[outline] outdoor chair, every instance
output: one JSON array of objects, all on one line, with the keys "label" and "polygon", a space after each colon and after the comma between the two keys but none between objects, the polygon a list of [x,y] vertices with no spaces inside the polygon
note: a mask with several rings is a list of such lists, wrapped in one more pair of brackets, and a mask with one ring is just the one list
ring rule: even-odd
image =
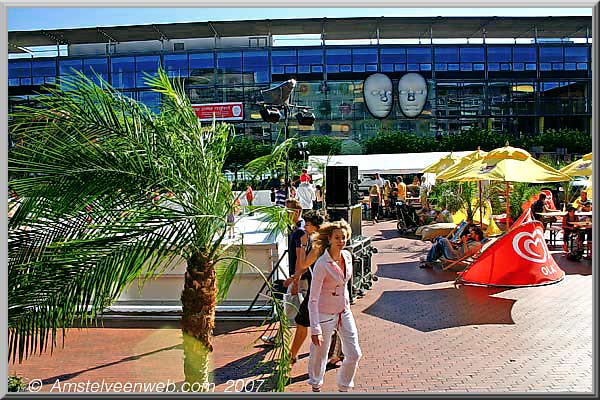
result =
[{"label": "outdoor chair", "polygon": [[484,238],[482,242],[482,246],[479,251],[473,254],[465,256],[461,258],[455,260],[451,260],[444,257],[443,256],[439,259],[441,263],[442,270],[459,270],[461,271],[473,263],[476,259],[480,257],[482,253],[490,247],[499,237],[494,237],[492,238]]}]

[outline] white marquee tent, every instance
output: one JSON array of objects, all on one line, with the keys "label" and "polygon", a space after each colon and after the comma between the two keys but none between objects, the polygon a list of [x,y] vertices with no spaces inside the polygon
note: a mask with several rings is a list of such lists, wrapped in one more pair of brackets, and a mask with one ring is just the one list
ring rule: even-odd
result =
[{"label": "white marquee tent", "polygon": [[[323,166],[350,166],[354,165],[358,167],[359,175],[374,174],[374,173],[402,175],[405,174],[415,174],[449,154],[451,152],[430,152],[426,153],[379,154],[359,155],[312,156],[309,157],[309,172],[316,174],[323,170]],[[470,151],[463,151],[459,152],[452,152],[456,157],[462,157],[472,152]]]}]

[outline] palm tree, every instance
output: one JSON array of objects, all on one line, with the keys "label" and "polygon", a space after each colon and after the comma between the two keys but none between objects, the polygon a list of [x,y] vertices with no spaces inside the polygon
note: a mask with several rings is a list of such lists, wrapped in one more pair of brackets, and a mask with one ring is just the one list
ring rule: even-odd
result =
[{"label": "palm tree", "polygon": [[[147,78],[147,84],[162,95],[161,113],[157,115],[143,105],[123,95],[103,81],[97,84],[78,72],[39,97],[40,108],[24,107],[14,115],[11,132],[18,145],[9,152],[10,187],[20,196],[19,205],[9,222],[8,276],[9,280],[9,353],[14,361],[56,345],[57,330],[73,326],[77,322],[87,326],[136,278],[145,278],[162,273],[177,256],[185,258],[187,265],[181,299],[186,381],[208,383],[216,303],[223,299],[243,257],[243,246],[233,247],[224,245],[227,215],[235,206],[231,186],[221,173],[234,132],[232,126],[223,124],[200,125],[179,80],[172,82],[163,70],[156,76]],[[248,169],[257,171],[280,163],[291,143],[283,142],[269,155],[250,163]]]}]

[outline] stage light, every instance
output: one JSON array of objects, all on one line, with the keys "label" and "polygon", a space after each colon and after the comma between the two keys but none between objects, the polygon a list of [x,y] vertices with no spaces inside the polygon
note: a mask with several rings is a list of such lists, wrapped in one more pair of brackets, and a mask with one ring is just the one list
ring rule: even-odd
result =
[{"label": "stage light", "polygon": [[261,118],[266,122],[272,123],[276,123],[280,121],[281,115],[278,109],[272,108],[263,107],[260,111]]},{"label": "stage light", "polygon": [[315,117],[314,113],[310,112],[303,111],[299,112],[295,115],[295,116],[299,124],[305,126],[311,126],[313,125],[315,121]]}]

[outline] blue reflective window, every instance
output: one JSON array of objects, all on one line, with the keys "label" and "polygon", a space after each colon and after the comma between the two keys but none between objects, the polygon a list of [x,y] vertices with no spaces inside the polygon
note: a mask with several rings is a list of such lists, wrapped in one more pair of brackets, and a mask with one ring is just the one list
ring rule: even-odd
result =
[{"label": "blue reflective window", "polygon": [[535,47],[531,46],[525,46],[521,47],[513,47],[513,60],[515,63],[519,63],[536,62],[536,51]]},{"label": "blue reflective window", "polygon": [[476,63],[485,61],[484,48],[480,47],[460,47],[460,61],[463,63],[476,62]]},{"label": "blue reflective window", "polygon": [[513,71],[524,71],[525,66],[524,63],[513,63]]},{"label": "blue reflective window", "polygon": [[163,59],[163,66],[168,76],[172,78],[181,77],[189,77],[188,58],[187,54],[174,54],[172,55],[165,55]]},{"label": "blue reflective window", "polygon": [[9,86],[27,85],[31,84],[31,61],[22,61],[13,61],[9,62],[8,69]]},{"label": "blue reflective window", "polygon": [[531,71],[535,71],[537,68],[537,64],[533,63],[527,63],[525,66],[526,70]]},{"label": "blue reflective window", "polygon": [[269,73],[268,55],[267,51],[261,50],[253,50],[249,51],[243,51],[243,57],[244,83],[268,83],[270,78]]},{"label": "blue reflective window", "polygon": [[386,64],[382,64],[381,66],[382,72],[392,72],[394,69],[394,64],[389,64],[390,63]]},{"label": "blue reflective window", "polygon": [[343,64],[352,64],[351,49],[326,49],[326,62],[328,65]]},{"label": "blue reflective window", "polygon": [[284,72],[287,74],[292,74],[297,73],[297,68],[294,64],[293,66],[285,66],[284,68]]},{"label": "blue reflective window", "polygon": [[34,59],[32,61],[32,65],[33,85],[41,85],[45,83],[51,83],[55,81],[56,71],[56,63],[54,59]]},{"label": "blue reflective window", "polygon": [[436,63],[435,66],[435,70],[438,71],[447,71],[448,64],[444,63]]},{"label": "blue reflective window", "polygon": [[304,65],[323,64],[323,51],[320,49],[299,49],[298,52],[298,63]]},{"label": "blue reflective window", "polygon": [[65,60],[59,60],[59,74],[62,75],[68,75],[72,74],[72,69],[79,71],[83,70],[82,69],[82,60],[80,59],[69,59]]},{"label": "blue reflective window", "polygon": [[382,48],[380,51],[380,55],[381,63],[383,64],[406,63],[406,48]]},{"label": "blue reflective window", "polygon": [[310,65],[299,65],[298,68],[298,72],[301,73],[310,73]]},{"label": "blue reflective window", "polygon": [[138,93],[139,101],[146,105],[150,109],[157,114],[160,110],[160,93],[152,91],[142,91]]},{"label": "blue reflective window", "polygon": [[436,63],[455,63],[459,61],[459,49],[451,47],[439,47],[435,49],[435,59]]},{"label": "blue reflective window", "polygon": [[152,73],[153,72],[157,72],[160,64],[160,56],[136,56],[136,71],[144,71]]},{"label": "blue reflective window", "polygon": [[251,51],[243,51],[243,65],[244,71],[251,71],[257,68],[264,68],[268,67],[268,55],[266,51],[260,50],[255,50]]},{"label": "blue reflective window", "polygon": [[217,68],[222,71],[231,72],[242,72],[242,53],[238,51],[236,52],[227,52],[217,53]]},{"label": "blue reflective window", "polygon": [[512,62],[512,47],[488,47],[487,52],[488,62],[493,62],[497,63],[502,62]]},{"label": "blue reflective window", "polygon": [[367,64],[372,63],[376,64],[378,61],[377,48],[353,48],[352,51],[352,64]]},{"label": "blue reflective window", "polygon": [[587,63],[577,63],[577,69],[580,70],[587,70],[588,68],[588,67]]},{"label": "blue reflective window", "polygon": [[407,48],[407,61],[411,63],[431,63],[431,52],[430,48],[426,47],[416,47],[412,48]]},{"label": "blue reflective window", "polygon": [[96,74],[100,75],[103,80],[108,80],[108,59],[104,57],[103,58],[99,58],[83,59],[83,73],[92,80],[96,83],[100,83],[99,79],[97,79]]},{"label": "blue reflective window", "polygon": [[460,70],[463,71],[472,71],[473,69],[473,64],[471,63],[461,63],[460,66]]},{"label": "blue reflective window", "polygon": [[348,64],[342,64],[344,65],[340,65],[340,72],[351,72],[352,70],[352,66]]},{"label": "blue reflective window", "polygon": [[550,71],[551,69],[551,63],[540,63],[540,70],[543,71]]},{"label": "blue reflective window", "polygon": [[32,76],[31,75],[31,61],[27,60],[28,61],[13,61],[9,62],[8,69],[8,78],[28,77]]},{"label": "blue reflective window", "polygon": [[156,76],[158,69],[160,65],[160,56],[137,56],[136,59],[136,87],[148,87],[147,80],[150,78],[149,75]]},{"label": "blue reflective window", "polygon": [[564,65],[564,69],[567,70],[576,70],[576,63],[565,63]]},{"label": "blue reflective window", "polygon": [[353,64],[352,69],[353,72],[365,72],[366,70],[365,65],[363,64]]},{"label": "blue reflective window", "polygon": [[134,57],[111,57],[111,69],[112,85],[117,88],[131,88],[135,86],[135,62]]},{"label": "blue reflective window", "polygon": [[323,71],[323,66],[321,65],[315,65],[311,66],[311,71],[314,73],[322,73]]},{"label": "blue reflective window", "polygon": [[459,69],[459,64],[457,63],[451,63],[449,64],[448,65],[448,71],[458,71]]},{"label": "blue reflective window", "polygon": [[340,72],[339,69],[339,65],[327,65],[326,67],[326,71],[329,73],[336,73]]},{"label": "blue reflective window", "polygon": [[485,64],[481,63],[474,63],[473,66],[473,70],[478,71],[484,71],[485,69]]},{"label": "blue reflective window", "polygon": [[427,63],[423,63],[421,64],[420,65],[420,70],[423,71],[431,71],[431,64]]},{"label": "blue reflective window", "polygon": [[277,67],[287,65],[297,65],[297,56],[295,50],[273,50],[271,57],[273,67]]},{"label": "blue reflective window", "polygon": [[552,70],[563,70],[564,66],[563,63],[552,63]]},{"label": "blue reflective window", "polygon": [[491,71],[499,71],[500,69],[500,64],[498,63],[488,63],[488,70]]},{"label": "blue reflective window", "polygon": [[133,57],[112,57],[111,62],[111,69],[113,73],[118,72],[131,72],[135,70],[135,63]]},{"label": "blue reflective window", "polygon": [[500,69],[503,71],[510,71],[511,69],[511,64],[507,63],[501,63],[500,65]]},{"label": "blue reflective window", "polygon": [[406,71],[406,64],[394,64],[394,71],[398,72],[399,71]]},{"label": "blue reflective window", "polygon": [[175,72],[174,76],[187,76],[188,66],[188,54],[168,54],[163,57],[163,65],[164,69],[168,72],[172,71]]},{"label": "blue reflective window", "polygon": [[369,64],[366,66],[366,70],[369,72],[373,72],[377,71],[377,64]]},{"label": "blue reflective window", "polygon": [[588,47],[565,47],[564,50],[565,52],[564,57],[566,62],[588,62]]},{"label": "blue reflective window", "polygon": [[545,62],[563,62],[563,47],[540,47],[540,63]]},{"label": "blue reflective window", "polygon": [[189,54],[189,67],[193,76],[195,70],[210,70],[214,69],[214,56],[212,52],[208,53],[199,53]]},{"label": "blue reflective window", "polygon": [[419,71],[419,64],[411,63],[406,64],[407,67],[406,68],[407,71]]}]

